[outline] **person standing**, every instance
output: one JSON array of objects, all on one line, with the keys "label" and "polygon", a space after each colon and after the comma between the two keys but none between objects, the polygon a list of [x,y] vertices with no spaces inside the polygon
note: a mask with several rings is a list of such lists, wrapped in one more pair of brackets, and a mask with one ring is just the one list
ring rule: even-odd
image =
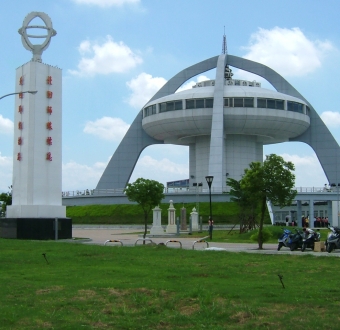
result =
[{"label": "person standing", "polygon": [[214,222],[211,217],[209,217],[208,225],[209,237],[211,241],[212,239],[212,234]]}]

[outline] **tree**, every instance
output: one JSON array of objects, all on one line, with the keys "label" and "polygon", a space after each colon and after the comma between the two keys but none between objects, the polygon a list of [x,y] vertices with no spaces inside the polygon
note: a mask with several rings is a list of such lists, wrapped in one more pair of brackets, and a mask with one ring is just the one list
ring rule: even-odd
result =
[{"label": "tree", "polygon": [[231,196],[230,200],[238,204],[240,212],[239,214],[240,224],[240,233],[242,233],[255,228],[255,214],[258,207],[258,201],[254,198],[252,194],[247,193],[247,191],[241,189],[241,181],[238,181],[232,178],[228,178],[226,184],[231,187],[229,194]]},{"label": "tree", "polygon": [[245,173],[240,182],[240,187],[246,194],[250,194],[253,198],[257,200],[260,205],[261,211],[261,215],[259,227],[258,238],[259,249],[262,249],[263,245],[263,226],[267,200],[269,200],[273,203],[280,206],[281,208],[292,203],[292,202],[298,191],[293,190],[295,183],[295,176],[292,172],[296,168],[292,162],[287,162],[280,156],[273,154],[268,155],[263,163],[257,162],[252,162],[249,167],[249,169],[245,169]]},{"label": "tree", "polygon": [[140,205],[143,210],[144,216],[144,223],[145,227],[143,236],[145,240],[147,230],[147,224],[149,215],[152,209],[158,205],[164,197],[164,185],[156,181],[142,178],[138,178],[135,182],[131,184],[129,183],[126,187],[124,191],[130,201],[136,202]]},{"label": "tree", "polygon": [[6,209],[7,205],[11,205],[12,203],[12,186],[9,186],[9,192],[5,193],[1,193],[0,196],[0,201],[2,201],[3,202],[1,206],[1,213],[4,214],[6,213]]}]

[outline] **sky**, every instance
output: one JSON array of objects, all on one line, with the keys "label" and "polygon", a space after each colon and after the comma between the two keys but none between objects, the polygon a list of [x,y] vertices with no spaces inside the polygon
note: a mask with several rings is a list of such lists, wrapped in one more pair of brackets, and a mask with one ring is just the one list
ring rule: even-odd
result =
[{"label": "sky", "polygon": [[[227,34],[227,53],[256,61],[271,67],[292,84],[313,106],[338,142],[340,141],[340,110],[337,100],[340,84],[340,29],[338,16],[340,5],[338,0],[280,0],[239,1],[215,0],[206,1],[180,0],[11,0],[2,6],[0,23],[1,27],[0,96],[15,92],[15,70],[32,59],[32,54],[23,47],[18,31],[27,15],[34,11],[46,13],[51,19],[57,34],[42,55],[43,63],[62,68],[63,78],[62,186],[64,191],[94,189],[107,164],[129,127],[144,104],[173,76],[187,67],[211,57],[221,54],[223,33]],[[189,162],[188,147],[169,145],[158,145],[146,148],[142,153],[133,172],[130,183],[141,177],[156,180],[164,184],[169,181],[189,178]],[[315,153],[308,145],[298,142],[287,142],[264,147],[264,155],[274,153],[295,164],[296,187],[323,187],[327,180]],[[0,100],[0,192],[7,191],[12,182],[14,97],[10,96]],[[273,89],[269,83],[248,73],[233,68],[234,78],[260,81],[263,87]],[[190,88],[197,81],[216,78],[213,70],[189,80],[182,88]]]}]

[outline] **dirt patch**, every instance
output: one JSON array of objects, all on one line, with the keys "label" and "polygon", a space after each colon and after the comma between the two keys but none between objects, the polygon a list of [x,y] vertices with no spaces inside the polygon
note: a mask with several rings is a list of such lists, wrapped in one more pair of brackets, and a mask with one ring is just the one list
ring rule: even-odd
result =
[{"label": "dirt patch", "polygon": [[229,317],[233,320],[239,323],[243,324],[249,321],[249,320],[254,318],[254,315],[251,313],[247,311],[240,311]]},{"label": "dirt patch", "polygon": [[37,295],[48,294],[52,292],[55,292],[63,290],[63,287],[61,286],[54,286],[49,288],[37,290],[36,293]]}]

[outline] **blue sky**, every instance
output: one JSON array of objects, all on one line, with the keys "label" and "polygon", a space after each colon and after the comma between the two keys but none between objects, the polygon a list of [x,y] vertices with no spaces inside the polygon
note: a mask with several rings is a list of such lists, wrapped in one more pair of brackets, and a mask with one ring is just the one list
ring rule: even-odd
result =
[{"label": "blue sky", "polygon": [[[224,28],[227,38],[229,54],[245,57],[268,65],[288,80],[315,108],[338,142],[340,141],[340,117],[338,101],[340,82],[340,25],[338,17],[340,2],[336,0],[252,1],[240,0],[236,1],[218,0],[203,1],[182,0],[12,0],[3,5],[0,14],[1,33],[0,96],[15,91],[15,69],[32,59],[31,53],[24,49],[18,31],[26,15],[33,11],[41,11],[49,15],[57,34],[41,57],[44,63],[57,66],[63,70],[63,191],[90,189],[95,187],[108,161],[140,109],[167,80],[186,67],[221,53]],[[142,176],[162,182],[188,178],[188,148],[169,145],[150,147],[143,151],[130,181]],[[327,181],[313,150],[308,146],[301,143],[285,143],[264,147],[264,154],[275,153],[294,162],[296,169],[296,187],[322,187]],[[6,191],[12,180],[14,97],[8,97],[0,100],[0,191]],[[254,79],[249,74],[234,69],[234,78]],[[214,79],[214,70],[189,81],[189,85],[206,77]],[[271,88],[269,84],[257,77],[262,83],[262,87]]]}]

